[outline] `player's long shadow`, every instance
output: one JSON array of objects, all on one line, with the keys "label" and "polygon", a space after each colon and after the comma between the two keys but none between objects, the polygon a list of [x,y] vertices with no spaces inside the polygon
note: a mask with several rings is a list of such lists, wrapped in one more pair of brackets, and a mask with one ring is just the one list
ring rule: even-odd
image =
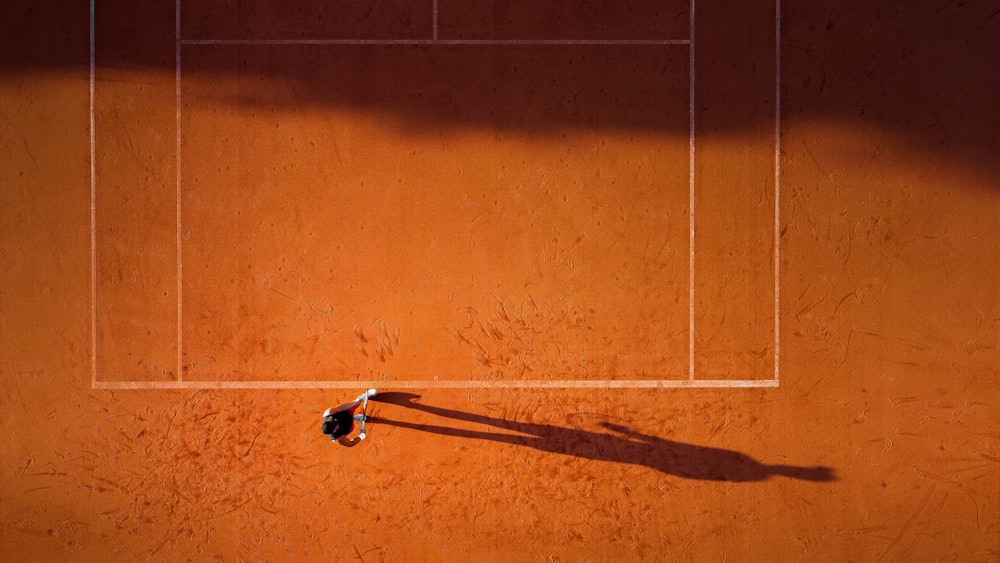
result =
[{"label": "player's long shadow", "polygon": [[419,410],[431,414],[460,421],[482,424],[519,433],[511,434],[471,430],[438,425],[420,424],[381,417],[369,417],[369,422],[406,428],[448,436],[484,440],[530,447],[543,451],[596,460],[647,466],[668,474],[691,479],[744,482],[765,480],[775,475],[810,481],[825,482],[837,480],[833,469],[821,466],[803,467],[764,464],[741,452],[679,442],[646,435],[623,426],[611,423],[601,424],[611,433],[604,433],[550,425],[514,421],[423,404],[415,402],[419,395],[405,392],[385,392],[371,400]]}]

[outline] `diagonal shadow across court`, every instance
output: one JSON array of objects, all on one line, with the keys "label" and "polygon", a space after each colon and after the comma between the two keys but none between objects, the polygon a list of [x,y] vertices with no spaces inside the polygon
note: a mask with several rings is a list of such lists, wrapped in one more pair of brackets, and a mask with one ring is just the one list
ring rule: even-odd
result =
[{"label": "diagonal shadow across court", "polygon": [[481,424],[517,433],[501,433],[473,430],[443,425],[423,424],[372,416],[367,421],[447,436],[488,441],[530,447],[540,451],[562,454],[592,460],[646,466],[677,477],[700,480],[740,482],[763,481],[775,476],[818,482],[837,481],[833,468],[822,466],[803,467],[787,465],[768,465],[738,451],[678,442],[644,434],[618,424],[607,422],[600,424],[610,432],[605,433],[551,425],[515,421],[419,403],[415,401],[421,395],[404,392],[383,392],[371,400],[417,410],[457,421]]}]

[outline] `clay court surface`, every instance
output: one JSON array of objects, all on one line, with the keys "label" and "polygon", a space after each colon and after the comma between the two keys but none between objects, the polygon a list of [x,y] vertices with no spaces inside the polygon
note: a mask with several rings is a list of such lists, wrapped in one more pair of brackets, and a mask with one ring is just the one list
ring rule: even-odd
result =
[{"label": "clay court surface", "polygon": [[[1000,414],[997,344],[1000,339],[1000,110],[997,106],[1000,15],[986,0],[903,6],[887,2],[557,1],[516,0],[33,2],[17,0],[0,6],[0,551],[6,561],[136,561],[1000,561]],[[381,390],[369,407],[368,439],[350,450],[332,443],[319,431],[320,413],[369,387]]]}]

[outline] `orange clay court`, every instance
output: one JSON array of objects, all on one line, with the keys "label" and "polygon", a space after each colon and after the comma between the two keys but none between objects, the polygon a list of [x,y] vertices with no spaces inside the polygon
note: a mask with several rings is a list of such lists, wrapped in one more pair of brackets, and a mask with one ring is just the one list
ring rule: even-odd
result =
[{"label": "orange clay court", "polygon": [[[0,471],[0,553],[9,561],[511,561],[1000,561],[1000,359],[1000,200],[999,11],[986,0],[902,6],[884,0],[798,3],[769,0],[444,0],[12,1],[0,8]],[[380,391],[368,404],[367,440],[348,450],[320,433],[321,414],[372,386]]]}]

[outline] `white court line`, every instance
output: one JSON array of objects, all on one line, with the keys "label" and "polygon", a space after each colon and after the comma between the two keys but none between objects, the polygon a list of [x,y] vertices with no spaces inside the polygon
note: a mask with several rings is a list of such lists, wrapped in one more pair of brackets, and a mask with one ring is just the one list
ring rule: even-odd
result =
[{"label": "white court line", "polygon": [[507,40],[479,39],[183,39],[181,45],[246,46],[250,45],[275,46],[320,45],[401,46],[448,46],[457,45],[480,46],[607,46],[650,45],[689,45],[690,41],[686,39],[682,40],[555,40],[533,39],[513,39]]},{"label": "white court line", "polygon": [[381,40],[375,39],[232,40],[220,39],[181,40],[181,0],[176,0],[176,65],[177,175],[178,361],[178,380],[174,382],[98,382],[97,377],[97,253],[96,208],[95,19],[95,0],[90,1],[90,73],[92,276],[92,386],[96,389],[265,389],[352,388],[363,383],[330,381],[316,382],[184,382],[182,370],[182,293],[181,154],[181,47],[185,45],[480,45],[488,46],[577,45],[688,45],[690,49],[690,165],[689,175],[690,235],[690,314],[689,355],[690,371],[688,380],[618,381],[535,381],[501,382],[439,381],[433,382],[409,381],[391,383],[394,387],[412,388],[711,388],[778,387],[780,374],[779,366],[780,340],[780,143],[780,0],[776,0],[775,196],[775,376],[773,380],[696,380],[694,370],[694,343],[695,282],[694,261],[695,224],[694,215],[695,91],[694,87],[695,63],[694,43],[695,33],[695,0],[690,3],[690,38],[681,40],[438,40],[437,0],[434,0],[434,39]]},{"label": "white court line", "polygon": [[695,0],[690,0],[689,20],[689,39],[690,43],[689,54],[689,176],[689,269],[689,379],[695,381]]},{"label": "white court line", "polygon": [[679,388],[776,388],[778,383],[773,380],[573,380],[562,381],[542,380],[512,381],[465,381],[461,380],[395,381],[378,381],[169,381],[147,382],[119,382],[103,381],[94,383],[94,389],[119,390],[230,390],[293,389],[298,390],[367,388],[371,387],[393,389],[656,389]]},{"label": "white court line", "polygon": [[776,79],[775,88],[775,155],[774,166],[775,170],[774,229],[774,243],[775,247],[774,262],[774,334],[775,344],[774,359],[775,365],[774,379],[776,386],[780,381],[780,370],[779,366],[780,352],[780,210],[780,171],[781,97],[780,93],[781,73],[780,40],[780,19],[781,5],[780,0],[775,0],[775,66]]},{"label": "white court line", "polygon": [[91,192],[91,293],[92,305],[91,310],[92,366],[92,384],[96,384],[97,380],[97,246],[96,223],[96,128],[95,106],[96,84],[95,23],[95,0],[91,0],[89,10],[90,25],[89,44],[90,52],[89,95]]},{"label": "white court line", "polygon": [[439,21],[438,0],[433,0],[432,12],[433,22],[433,38],[435,41],[438,40],[439,34]]},{"label": "white court line", "polygon": [[175,27],[176,116],[176,168],[175,172],[176,180],[176,207],[177,237],[176,241],[177,263],[177,381],[183,381],[182,360],[182,271],[182,182],[181,178],[182,164],[182,132],[181,128],[182,110],[181,73],[181,0],[176,0]]}]

